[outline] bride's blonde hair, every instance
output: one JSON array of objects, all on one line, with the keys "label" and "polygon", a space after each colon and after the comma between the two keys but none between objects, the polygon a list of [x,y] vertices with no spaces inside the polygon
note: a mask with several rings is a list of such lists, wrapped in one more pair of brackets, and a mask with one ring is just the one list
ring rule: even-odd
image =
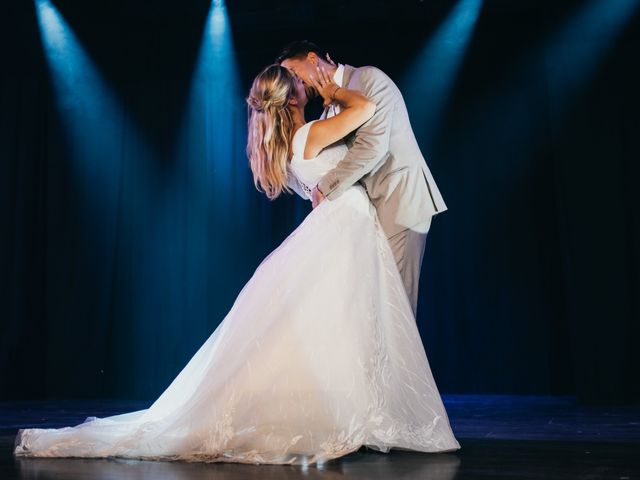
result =
[{"label": "bride's blonde hair", "polygon": [[278,64],[273,64],[265,68],[254,80],[248,96],[246,100],[248,105],[248,138],[246,150],[253,176],[255,185],[258,191],[264,191],[269,199],[273,200],[284,191],[291,193],[291,189],[287,186],[289,158],[289,148],[293,133],[294,124],[291,112],[288,106],[290,98],[295,96],[296,92],[295,79],[288,69]]}]

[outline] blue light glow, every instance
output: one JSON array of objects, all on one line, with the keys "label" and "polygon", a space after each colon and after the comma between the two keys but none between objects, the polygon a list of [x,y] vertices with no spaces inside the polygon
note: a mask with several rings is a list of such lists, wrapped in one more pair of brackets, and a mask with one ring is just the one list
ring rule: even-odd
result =
[{"label": "blue light glow", "polygon": [[[467,48],[482,7],[482,0],[460,0],[426,45],[404,77],[401,88],[407,101],[413,123],[420,126],[420,132],[429,132],[424,140],[429,143],[436,130]],[[412,104],[416,106],[415,110],[410,109]]]},{"label": "blue light glow", "polygon": [[[247,188],[246,182],[251,182],[244,153],[246,138],[244,98],[239,89],[240,82],[226,6],[221,0],[214,0],[212,4],[206,21],[195,71],[193,75],[179,147],[186,161],[191,164],[190,170],[197,173],[194,179],[205,196],[207,191],[215,191],[218,199],[229,198],[235,193]],[[230,209],[226,208],[220,214],[228,214]],[[240,204],[233,207],[241,210],[244,206]]]},{"label": "blue light glow", "polygon": [[43,46],[50,73],[55,95],[54,99],[67,141],[66,147],[73,165],[72,172],[76,176],[75,185],[92,199],[92,203],[86,206],[88,215],[94,215],[104,206],[116,201],[119,172],[119,164],[116,160],[121,156],[113,139],[121,135],[123,110],[106,84],[69,26],[50,0],[36,0],[36,9]]},{"label": "blue light glow", "polygon": [[543,49],[549,78],[550,86],[556,94],[566,99],[565,105],[587,86],[596,69],[612,46],[627,21],[631,19],[640,2],[639,0],[592,0],[584,3],[556,33],[550,37]]}]

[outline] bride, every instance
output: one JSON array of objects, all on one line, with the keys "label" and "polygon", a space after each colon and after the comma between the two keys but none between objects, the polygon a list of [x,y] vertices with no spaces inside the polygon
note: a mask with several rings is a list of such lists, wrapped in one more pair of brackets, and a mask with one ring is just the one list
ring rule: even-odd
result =
[{"label": "bride", "polygon": [[[411,306],[387,240],[363,187],[357,183],[335,200],[321,202],[287,238],[263,260],[239,294],[227,315],[158,399],[147,409],[102,418],[87,417],[83,423],[71,427],[19,429],[13,454],[28,457],[120,457],[153,460],[174,460],[268,464],[314,464],[343,456],[364,446],[385,453],[392,448],[425,452],[445,452],[459,449],[426,356]],[[255,78],[247,100],[249,107],[249,130],[247,150],[256,185],[272,200],[295,183],[306,196],[314,184],[345,155],[348,149],[342,138],[372,117],[376,107],[362,93],[337,86],[322,69],[312,81],[325,103],[338,102],[342,108],[337,116],[305,123],[304,116],[307,94],[303,81],[280,65],[270,65]]]}]

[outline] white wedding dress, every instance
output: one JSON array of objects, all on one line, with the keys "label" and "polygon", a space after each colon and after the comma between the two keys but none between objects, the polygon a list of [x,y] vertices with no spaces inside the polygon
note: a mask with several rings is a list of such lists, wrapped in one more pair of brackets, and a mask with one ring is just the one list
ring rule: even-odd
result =
[{"label": "white wedding dress", "polygon": [[[228,314],[159,398],[147,409],[103,418],[89,417],[76,426],[56,429],[26,428],[17,433],[14,455],[30,457],[120,457],[153,460],[287,464],[310,464],[340,457],[365,446],[385,453],[394,448],[426,452],[445,452],[459,449],[429,365],[412,311],[389,246],[364,189],[358,183],[334,200],[324,200],[259,266],[239,294]],[[309,188],[348,151],[343,141],[330,146],[313,159],[302,159],[306,138],[312,121],[295,132],[291,171]]]}]

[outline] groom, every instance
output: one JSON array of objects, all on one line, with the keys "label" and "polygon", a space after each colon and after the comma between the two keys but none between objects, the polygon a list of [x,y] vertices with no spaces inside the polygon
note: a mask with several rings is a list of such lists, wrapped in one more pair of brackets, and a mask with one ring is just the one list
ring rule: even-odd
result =
[{"label": "groom", "polygon": [[[275,61],[290,70],[304,82],[309,97],[318,95],[309,79],[309,75],[317,75],[316,67],[320,63],[339,86],[360,91],[376,104],[376,111],[372,118],[345,138],[349,149],[345,157],[320,180],[312,192],[312,202],[314,209],[321,201],[336,199],[348,188],[357,182],[363,185],[371,201],[376,208],[378,217],[389,242],[415,315],[418,296],[418,286],[427,233],[430,227],[432,216],[448,210],[420,150],[412,130],[403,97],[396,85],[384,72],[373,66],[355,67],[345,64],[336,65],[325,51],[309,41],[296,41],[287,45]],[[340,112],[340,106],[332,104],[324,110],[321,118],[330,117]],[[302,195],[294,177],[289,185]]]}]

